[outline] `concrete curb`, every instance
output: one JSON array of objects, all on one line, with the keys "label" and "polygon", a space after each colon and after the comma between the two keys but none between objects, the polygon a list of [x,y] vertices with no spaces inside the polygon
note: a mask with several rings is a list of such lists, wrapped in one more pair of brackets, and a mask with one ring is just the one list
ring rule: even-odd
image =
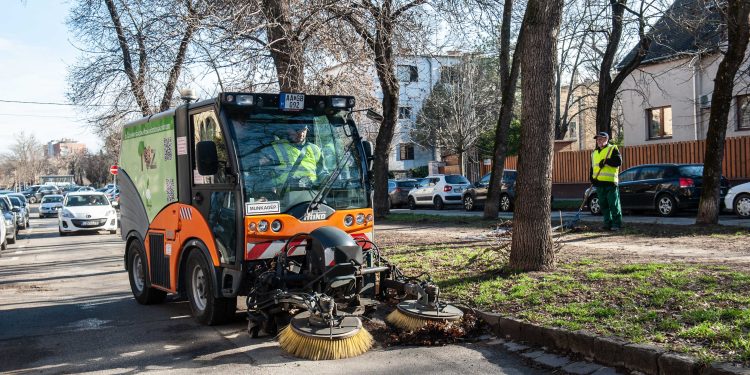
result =
[{"label": "concrete curb", "polygon": [[558,328],[550,328],[536,325],[516,319],[507,317],[494,313],[490,313],[459,306],[463,309],[473,312],[491,327],[494,333],[499,337],[524,342],[557,350],[579,354],[588,360],[593,360],[607,366],[620,367],[650,375],[684,374],[689,375],[736,375],[740,374],[749,375],[750,369],[736,366],[729,363],[715,363],[709,366],[702,365],[699,361],[691,357],[675,353],[668,352],[661,348],[649,345],[633,344],[617,338],[602,337],[586,331],[574,331]]}]

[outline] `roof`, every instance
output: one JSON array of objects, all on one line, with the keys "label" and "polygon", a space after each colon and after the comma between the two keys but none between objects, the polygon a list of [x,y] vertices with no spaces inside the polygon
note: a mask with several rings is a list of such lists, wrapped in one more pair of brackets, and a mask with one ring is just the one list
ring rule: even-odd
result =
[{"label": "roof", "polygon": [[[717,49],[724,38],[724,29],[721,13],[715,6],[716,1],[706,0],[675,0],[674,2],[661,18],[652,27],[647,34],[652,40],[651,46],[640,65],[647,65],[691,55],[711,52]],[[618,63],[617,68],[621,69],[638,54],[638,44]]]},{"label": "roof", "polygon": [[83,196],[96,195],[105,196],[105,193],[101,192],[93,191],[75,191],[77,192],[72,192],[68,193],[68,196]]}]

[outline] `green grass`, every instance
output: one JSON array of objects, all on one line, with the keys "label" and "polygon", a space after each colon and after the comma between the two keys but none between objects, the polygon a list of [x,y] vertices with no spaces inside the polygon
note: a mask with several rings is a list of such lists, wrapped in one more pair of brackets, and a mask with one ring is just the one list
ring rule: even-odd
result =
[{"label": "green grass", "polygon": [[424,246],[400,246],[384,254],[408,275],[429,272],[441,288],[444,298],[544,325],[574,330],[583,329],[605,335],[616,335],[633,342],[654,343],[675,351],[689,353],[706,362],[717,360],[741,361],[750,365],[750,273],[733,271],[730,267],[672,263],[654,263],[614,264],[588,259],[559,264],[556,271],[519,274],[509,273],[503,268],[505,259],[496,249],[482,247]]}]

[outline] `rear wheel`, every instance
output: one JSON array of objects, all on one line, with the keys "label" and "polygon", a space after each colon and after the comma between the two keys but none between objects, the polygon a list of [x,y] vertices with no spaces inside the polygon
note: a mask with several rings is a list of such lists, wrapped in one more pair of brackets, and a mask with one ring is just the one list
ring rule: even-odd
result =
[{"label": "rear wheel", "polygon": [[232,298],[219,298],[215,297],[211,277],[213,270],[208,264],[203,255],[198,251],[192,251],[188,257],[187,268],[187,285],[188,297],[193,315],[200,323],[211,325],[218,325],[226,322],[236,313],[236,299]]},{"label": "rear wheel", "polygon": [[663,194],[657,198],[656,208],[659,215],[666,217],[673,216],[677,211],[675,199],[671,196],[667,194]]},{"label": "rear wheel", "polygon": [[37,202],[36,198],[32,196],[32,197],[29,198],[29,202],[32,204],[36,203]]},{"label": "rear wheel", "polygon": [[499,206],[500,210],[504,212],[508,212],[512,210],[512,202],[510,196],[507,194],[502,194],[500,198],[500,202]]},{"label": "rear wheel", "polygon": [[444,203],[442,199],[438,196],[436,197],[435,197],[433,201],[433,205],[436,210],[443,210],[444,208]]},{"label": "rear wheel", "polygon": [[14,244],[16,243],[17,235],[17,229],[16,231],[14,227],[14,229],[12,235],[12,237],[8,239],[8,243],[10,244]]},{"label": "rear wheel", "polygon": [[740,194],[735,198],[733,208],[736,215],[742,218],[746,218],[750,217],[750,194]]},{"label": "rear wheel", "polygon": [[408,200],[408,205],[410,210],[415,210],[416,208],[416,203],[414,198],[413,197],[409,197]]},{"label": "rear wheel", "polygon": [[593,194],[595,195],[592,195],[588,202],[589,210],[592,215],[597,215],[601,214],[601,207],[599,203],[599,199],[597,195]]},{"label": "rear wheel", "polygon": [[3,239],[2,243],[0,245],[0,250],[6,250],[7,248],[7,240]]},{"label": "rear wheel", "polygon": [[475,206],[474,200],[472,196],[470,195],[466,195],[463,200],[464,207],[466,211],[470,211],[474,210]]},{"label": "rear wheel", "polygon": [[166,292],[151,287],[147,281],[148,270],[147,268],[145,252],[138,240],[131,242],[128,251],[128,273],[132,292],[135,298],[139,303],[144,305],[162,303],[166,296]]}]

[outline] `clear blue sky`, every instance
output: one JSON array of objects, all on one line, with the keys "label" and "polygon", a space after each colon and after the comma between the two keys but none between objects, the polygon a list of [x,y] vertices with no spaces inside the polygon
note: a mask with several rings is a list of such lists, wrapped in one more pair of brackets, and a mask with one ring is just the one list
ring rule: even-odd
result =
[{"label": "clear blue sky", "polygon": [[[68,66],[74,63],[79,53],[73,45],[74,41],[65,24],[69,11],[69,3],[59,0],[4,0],[2,5],[4,17],[0,25],[0,100],[48,102],[65,103],[66,79]],[[38,140],[43,143],[64,137],[71,138],[86,144],[89,149],[96,152],[101,146],[101,142],[85,124],[73,106],[64,106],[20,104],[0,102],[0,153],[5,153],[14,142],[14,134],[22,131],[35,134]]]}]

